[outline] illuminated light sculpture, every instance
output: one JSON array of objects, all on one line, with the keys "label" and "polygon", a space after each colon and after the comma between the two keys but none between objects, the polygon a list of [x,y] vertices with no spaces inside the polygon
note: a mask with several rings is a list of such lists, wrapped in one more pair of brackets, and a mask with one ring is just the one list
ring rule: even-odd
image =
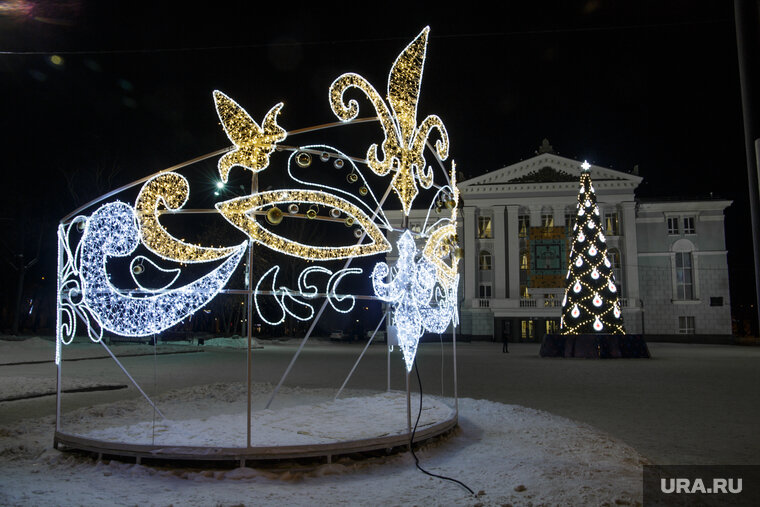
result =
[{"label": "illuminated light sculpture", "polygon": [[418,252],[411,231],[405,230],[397,244],[399,257],[395,267],[395,276],[388,282],[383,281],[390,275],[389,266],[383,262],[376,264],[371,276],[376,296],[381,300],[391,303],[393,318],[398,331],[399,344],[403,354],[407,372],[411,371],[414,361],[419,340],[425,330],[439,333],[443,332],[452,320],[456,320],[456,288],[459,275],[449,287],[440,284],[436,276],[437,268],[424,256],[415,261]]},{"label": "illuminated light sculpture", "polygon": [[[348,294],[338,294],[337,287],[342,278],[350,274],[360,274],[364,271],[360,268],[350,268],[342,269],[336,272],[321,266],[312,266],[305,269],[298,276],[298,290],[293,290],[284,286],[277,287],[277,278],[280,267],[275,265],[262,275],[256,285],[254,296],[254,301],[257,313],[262,320],[268,324],[273,325],[281,324],[285,319],[289,315],[301,321],[311,320],[315,314],[314,307],[308,303],[296,298],[313,299],[320,296],[317,286],[308,283],[307,278],[311,273],[321,273],[330,275],[326,285],[325,293],[320,294],[325,297],[332,308],[340,313],[348,313],[352,311],[355,305],[355,296]],[[273,296],[279,307],[279,318],[275,320],[268,319],[262,310],[260,300],[267,296]],[[286,303],[286,299],[297,305],[307,313],[305,316],[290,309]],[[267,292],[261,289],[262,283],[271,276],[270,288]],[[336,304],[348,299],[349,303],[348,308],[341,308]]]},{"label": "illuminated light sculpture", "polygon": [[[135,257],[130,263],[130,273],[135,284],[144,291],[155,291],[168,289],[172,285],[174,284],[181,273],[180,268],[168,269],[162,268],[146,257],[141,255]],[[157,287],[150,287],[144,286],[140,280],[138,280],[138,275],[144,273],[144,264],[148,264],[155,270],[165,273],[173,273],[172,281],[166,282],[161,286]]]},{"label": "illuminated light sculpture", "polygon": [[185,177],[173,172],[165,172],[150,178],[143,186],[135,202],[135,209],[140,227],[140,237],[144,245],[152,252],[166,259],[187,263],[206,262],[227,257],[236,251],[236,247],[218,248],[205,247],[184,242],[171,235],[159,222],[159,207],[162,203],[168,211],[175,212],[181,209],[186,203],[189,197],[189,183]]},{"label": "illuminated light sculpture", "polygon": [[[315,149],[326,150],[322,153],[328,155],[328,161],[330,156],[337,157],[336,161],[341,161],[341,168],[343,165],[343,158],[349,162],[351,168],[352,174],[356,174],[357,178],[361,180],[363,185],[359,190],[360,195],[370,195],[369,196],[372,205],[368,205],[362,200],[357,200],[360,206],[369,214],[374,214],[380,222],[380,226],[388,230],[392,229],[383,209],[374,193],[371,189],[363,174],[354,162],[338,149],[325,145],[307,145],[299,148],[313,150]],[[298,154],[294,153],[289,157],[288,164],[288,175],[296,182],[306,186],[311,186],[323,189],[334,194],[342,194],[347,198],[356,199],[355,194],[337,187],[326,185],[323,183],[303,179],[294,173],[293,160],[300,167],[298,163]],[[334,207],[330,213],[335,219],[340,215],[340,209]],[[367,192],[362,194],[361,188],[365,188]],[[311,172],[310,177],[315,173]]]},{"label": "illuminated light sculpture", "polygon": [[[250,239],[239,245],[213,247],[190,243],[175,236],[160,221],[162,213],[181,213],[189,198],[190,184],[186,177],[174,171],[161,171],[145,180],[132,207],[119,201],[103,205],[87,216],[65,219],[59,228],[59,277],[57,362],[61,345],[70,343],[76,333],[77,319],[83,322],[92,341],[100,341],[104,330],[126,336],[149,336],[168,329],[200,309],[225,287],[247,249],[259,246],[310,261],[325,261],[375,255],[393,250],[383,231],[394,231],[374,190],[358,165],[364,164],[377,176],[392,174],[390,183],[407,217],[422,189],[435,189],[423,228],[415,232],[426,243],[419,252],[408,229],[397,245],[411,271],[401,269],[388,285],[380,279],[385,262],[377,263],[371,279],[378,299],[390,302],[404,342],[404,361],[410,370],[422,331],[443,332],[452,323],[457,324],[458,247],[456,233],[459,198],[454,162],[444,184],[435,184],[433,167],[427,165],[423,151],[433,135],[437,136],[432,151],[440,163],[449,157],[449,138],[442,120],[434,113],[417,122],[418,106],[429,33],[427,26],[397,57],[389,72],[386,101],[364,77],[351,73],[340,76],[330,85],[329,100],[333,112],[345,123],[358,118],[359,102],[343,98],[352,87],[362,91],[374,106],[385,139],[366,148],[366,160],[359,160],[325,144],[296,147],[277,146],[289,135],[277,122],[284,103],[271,107],[259,125],[235,100],[218,90],[213,91],[215,108],[225,134],[234,145],[218,159],[219,189],[223,188],[233,167],[241,167],[256,173],[268,168],[277,151],[291,151],[286,170],[295,187],[261,191],[214,204],[216,211]],[[289,315],[299,320],[310,320],[316,313],[309,301],[321,296],[336,312],[351,312],[355,305],[355,296],[337,289],[344,277],[363,273],[357,268],[334,270],[314,265],[301,272],[295,289],[276,284],[280,266],[272,266],[257,280],[246,281],[260,317],[272,325]],[[274,233],[271,227],[285,220],[305,218],[341,223],[353,229],[343,244],[306,244]],[[128,257],[130,275],[135,286],[120,289],[111,282],[107,261],[112,257]],[[192,271],[158,264],[143,252],[183,265],[219,262],[208,273],[189,283],[178,281]],[[335,170],[347,169],[348,190],[324,184],[314,166],[331,161]],[[265,296],[273,297],[281,312],[274,318],[264,318],[259,304]],[[322,274],[327,281],[318,289],[312,278]],[[449,209],[450,215],[430,220],[432,209],[438,214]],[[160,274],[161,283],[151,283],[151,274]]]},{"label": "illuminated light sculpture", "polygon": [[[244,253],[247,243],[237,246],[221,265],[206,275],[185,286],[167,289],[176,279],[160,289],[146,289],[135,280],[142,289],[138,295],[119,289],[111,283],[106,264],[110,257],[127,257],[135,251],[141,240],[134,208],[119,201],[104,205],[89,217],[77,217],[69,225],[59,225],[59,264],[58,275],[59,299],[56,362],[60,362],[60,346],[71,342],[76,333],[77,316],[85,323],[89,337],[96,342],[100,341],[105,330],[124,336],[149,336],[170,328],[208,303],[225,286]],[[73,252],[70,247],[72,226],[85,223],[82,237]],[[130,273],[134,274],[134,261],[146,262],[144,256],[137,256],[130,265]]]},{"label": "illuminated light sculpture", "polygon": [[[449,138],[441,118],[432,114],[417,122],[418,104],[429,31],[426,27],[399,55],[391,67],[385,99],[358,74],[345,74],[331,83],[329,94],[331,109],[342,121],[287,132],[278,123],[283,102],[271,107],[259,123],[231,98],[219,90],[213,92],[214,105],[226,137],[233,145],[143,178],[93,201],[61,220],[58,230],[58,275],[56,360],[59,383],[55,443],[71,447],[139,457],[190,459],[258,459],[263,456],[296,458],[293,453],[334,455],[356,447],[357,439],[302,445],[305,432],[298,432],[296,446],[266,442],[267,452],[261,453],[261,433],[251,429],[262,420],[251,410],[253,378],[253,331],[261,321],[274,326],[288,319],[312,322],[267,405],[267,409],[325,309],[345,314],[356,310],[356,300],[383,301],[399,332],[406,373],[411,370],[422,332],[441,333],[458,324],[457,303],[459,248],[456,234],[459,197],[453,160],[449,169],[442,165],[449,155]],[[248,330],[247,390],[249,407],[245,412],[245,441],[231,438],[228,445],[180,441],[192,432],[171,435],[172,424],[158,429],[153,421],[151,440],[126,441],[119,430],[119,442],[102,442],[103,436],[63,432],[61,419],[62,347],[73,342],[78,326],[104,349],[161,418],[165,416],[147,393],[102,338],[106,332],[128,336],[154,336],[192,317],[218,294],[236,298],[238,305],[230,316],[196,319],[192,324],[204,325],[224,319]],[[286,146],[281,143],[290,135],[350,125],[359,113],[358,101],[349,99],[355,88],[363,92],[378,113],[360,121],[378,121],[384,133],[356,150],[343,151],[326,145]],[[221,198],[211,209],[187,209],[194,178],[183,169],[213,156],[216,160],[213,195],[226,194],[225,183],[245,170],[253,172],[251,195]],[[197,244],[184,240],[171,226],[187,228],[200,213],[213,214],[217,229],[236,235],[243,230],[248,240]],[[399,199],[406,218],[423,200],[428,209],[423,227],[401,230],[398,242],[388,239],[399,232],[388,220],[384,206],[390,194]],[[397,247],[401,255],[395,268],[375,261],[370,292],[359,295],[340,289],[352,286],[368,288],[366,270],[348,266],[354,257],[379,256]],[[373,450],[397,447],[412,437],[402,418],[392,417],[394,427],[375,437],[360,436]],[[424,439],[447,432],[457,424],[457,408],[440,403],[441,412],[426,419]],[[281,268],[296,257],[309,262],[296,278],[285,282]],[[133,203],[106,202],[109,197],[125,190],[139,194]],[[279,264],[261,265],[272,257],[260,247],[291,257]],[[307,240],[296,235],[309,228],[319,240]],[[129,428],[151,426],[150,417]],[[367,305],[356,317],[374,314]],[[401,401],[400,392],[382,398]],[[346,259],[342,269],[335,265],[337,259]],[[358,365],[374,334],[353,366]],[[243,279],[244,288],[231,283]],[[299,219],[301,227],[288,227]]]},{"label": "illuminated light sculpture", "polygon": [[352,73],[343,74],[333,82],[330,88],[330,102],[333,112],[343,121],[350,121],[357,117],[359,110],[358,102],[352,98],[347,104],[344,100],[344,93],[352,87],[362,91],[372,103],[379,118],[384,132],[384,139],[380,147],[384,159],[378,159],[378,146],[376,142],[369,147],[366,155],[368,165],[376,174],[383,176],[393,171],[392,185],[401,202],[404,214],[408,215],[418,193],[417,180],[422,188],[427,189],[433,185],[433,168],[427,167],[423,152],[425,144],[433,129],[437,130],[440,136],[435,145],[437,155],[442,161],[448,158],[449,144],[447,131],[441,119],[435,115],[428,116],[417,126],[417,107],[426,52],[429,29],[427,26],[401,53],[392,66],[388,80],[387,92],[389,107],[374,87],[362,76]]},{"label": "illuminated light sculpture", "polygon": [[246,168],[254,172],[258,172],[266,168],[269,163],[269,156],[275,149],[277,143],[285,139],[287,135],[286,131],[277,124],[277,117],[284,104],[281,102],[271,108],[265,116],[261,128],[245,110],[221,91],[215,90],[213,94],[217,112],[225,132],[236,148],[222,157],[218,163],[218,170],[223,182],[227,182],[229,171],[232,167],[238,165]]},{"label": "illuminated light sculpture", "polygon": [[[391,248],[390,244],[377,226],[366,213],[350,202],[336,195],[316,190],[300,190],[291,189],[261,192],[248,196],[236,198],[216,204],[218,210],[233,225],[247,234],[253,242],[260,243],[276,251],[304,259],[315,260],[344,259],[352,257],[366,256],[389,251]],[[268,205],[285,204],[290,203],[321,205],[341,210],[365,230],[372,242],[367,244],[357,244],[346,246],[328,246],[306,245],[273,233],[260,224],[252,213]]]},{"label": "illuminated light sculpture", "polygon": [[[588,163],[583,163],[580,179],[580,190],[578,196],[578,216],[577,220],[578,232],[572,250],[577,257],[574,262],[570,263],[569,281],[562,304],[561,334],[584,334],[588,333],[625,334],[620,307],[618,290],[615,285],[612,267],[607,255],[607,247],[600,222],[596,197],[591,182]],[[585,206],[594,212],[581,213]],[[589,231],[585,236],[583,230]]]}]

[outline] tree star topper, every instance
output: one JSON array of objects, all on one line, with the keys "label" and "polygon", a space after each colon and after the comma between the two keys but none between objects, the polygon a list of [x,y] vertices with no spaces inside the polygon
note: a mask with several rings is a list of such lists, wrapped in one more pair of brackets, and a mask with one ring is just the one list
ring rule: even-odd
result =
[{"label": "tree star topper", "polygon": [[367,152],[367,162],[371,170],[382,177],[394,170],[392,185],[401,202],[405,216],[410,213],[412,203],[419,192],[416,179],[425,190],[433,185],[433,172],[431,167],[427,167],[423,152],[427,140],[433,129],[437,129],[440,137],[435,144],[436,155],[442,160],[448,159],[449,142],[447,132],[441,119],[436,115],[429,115],[417,126],[417,107],[426,52],[429,29],[427,26],[399,55],[391,69],[388,82],[388,99],[390,110],[374,87],[363,77],[354,73],[346,73],[337,78],[330,87],[330,101],[333,112],[343,121],[354,120],[358,114],[358,102],[352,99],[345,103],[344,94],[349,88],[359,88],[372,103],[381,122],[385,137],[381,146],[384,159],[378,159],[378,143],[372,143]]},{"label": "tree star topper", "polygon": [[261,128],[245,110],[221,91],[215,90],[213,93],[216,110],[226,134],[236,148],[223,156],[218,163],[218,168],[222,181],[227,182],[229,171],[232,167],[238,165],[246,168],[254,172],[258,172],[266,168],[269,163],[269,156],[275,149],[276,144],[287,137],[287,132],[277,124],[277,117],[284,104],[281,102],[272,107],[265,116]]}]

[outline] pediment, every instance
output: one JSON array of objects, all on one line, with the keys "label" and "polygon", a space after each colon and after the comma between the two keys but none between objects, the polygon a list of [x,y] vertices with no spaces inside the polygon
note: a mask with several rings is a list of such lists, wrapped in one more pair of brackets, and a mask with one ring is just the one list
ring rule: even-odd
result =
[{"label": "pediment", "polygon": [[[577,184],[580,176],[582,162],[550,153],[542,153],[531,158],[461,182],[458,185],[461,191],[474,190],[478,189],[483,190],[487,187],[500,187],[517,189],[525,185],[548,184],[556,183]],[[643,180],[639,176],[591,164],[590,171],[592,180],[596,183],[603,182],[618,182],[627,187],[636,187]]]}]

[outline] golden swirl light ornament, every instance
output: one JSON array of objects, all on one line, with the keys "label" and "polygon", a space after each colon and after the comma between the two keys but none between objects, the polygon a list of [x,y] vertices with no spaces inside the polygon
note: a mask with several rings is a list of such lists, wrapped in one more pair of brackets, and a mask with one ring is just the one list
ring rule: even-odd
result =
[{"label": "golden swirl light ornament", "polygon": [[166,259],[187,263],[207,262],[226,257],[237,251],[239,247],[211,248],[187,243],[171,235],[159,222],[160,204],[171,212],[179,211],[186,203],[189,197],[189,184],[185,176],[172,172],[165,172],[152,177],[144,184],[135,202],[135,212],[139,225],[142,243],[152,252]]}]

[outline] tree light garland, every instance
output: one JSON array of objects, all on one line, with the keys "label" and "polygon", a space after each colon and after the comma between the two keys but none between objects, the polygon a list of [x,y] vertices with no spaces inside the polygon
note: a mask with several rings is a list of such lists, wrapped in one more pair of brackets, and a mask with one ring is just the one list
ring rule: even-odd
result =
[{"label": "tree light garland", "polygon": [[583,163],[577,203],[578,217],[576,224],[578,231],[572,249],[574,262],[570,263],[567,279],[568,283],[562,307],[561,334],[601,333],[624,334],[618,291],[614,283],[614,276],[611,263],[607,255],[606,239],[602,231],[596,198],[590,178],[589,164]]}]

